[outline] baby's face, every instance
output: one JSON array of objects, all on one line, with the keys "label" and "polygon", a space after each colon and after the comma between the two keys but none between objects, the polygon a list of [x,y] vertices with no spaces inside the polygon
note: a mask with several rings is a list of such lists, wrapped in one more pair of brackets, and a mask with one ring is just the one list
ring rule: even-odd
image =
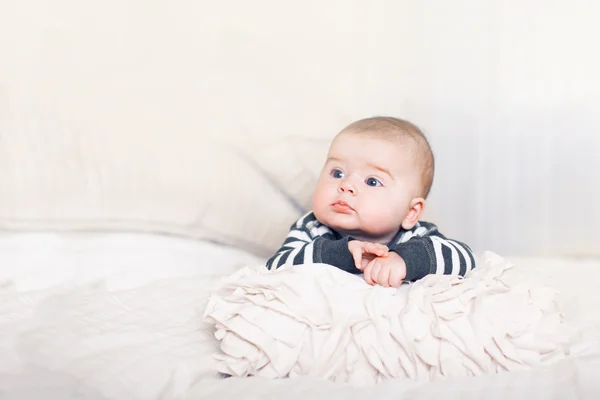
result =
[{"label": "baby's face", "polygon": [[313,198],[313,211],[318,220],[343,234],[351,235],[361,240],[383,243],[388,243],[399,230],[409,211],[411,202],[418,194],[420,187],[420,175],[415,167],[413,148],[413,143],[409,140],[392,141],[372,135],[353,133],[342,133],[335,138],[329,150],[328,158],[319,178]]}]

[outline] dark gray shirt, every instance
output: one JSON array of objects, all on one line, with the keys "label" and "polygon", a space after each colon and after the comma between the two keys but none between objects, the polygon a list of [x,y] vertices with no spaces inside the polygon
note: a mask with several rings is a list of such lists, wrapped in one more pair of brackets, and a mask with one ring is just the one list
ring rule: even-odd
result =
[{"label": "dark gray shirt", "polygon": [[[447,238],[439,232],[437,227],[431,223],[420,221],[410,230],[401,229],[387,245],[390,251],[398,253],[405,260],[407,273],[404,281],[414,281],[420,279],[429,274],[464,275],[470,270],[475,268],[475,260],[471,249],[463,243]],[[352,256],[348,248],[348,242],[355,239],[350,236],[344,236],[318,221],[312,212],[302,217],[291,226],[288,234],[281,248],[267,261],[266,266],[270,269],[306,263],[323,263],[335,266],[350,273],[362,273],[356,267]]]}]

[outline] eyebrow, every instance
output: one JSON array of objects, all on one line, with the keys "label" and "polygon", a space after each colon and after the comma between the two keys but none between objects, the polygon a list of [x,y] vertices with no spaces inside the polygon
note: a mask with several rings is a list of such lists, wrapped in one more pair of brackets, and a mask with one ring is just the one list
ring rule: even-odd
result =
[{"label": "eyebrow", "polygon": [[373,168],[378,170],[386,174],[392,178],[393,178],[393,176],[390,171],[386,168],[385,168],[373,163],[369,163],[368,165]]}]

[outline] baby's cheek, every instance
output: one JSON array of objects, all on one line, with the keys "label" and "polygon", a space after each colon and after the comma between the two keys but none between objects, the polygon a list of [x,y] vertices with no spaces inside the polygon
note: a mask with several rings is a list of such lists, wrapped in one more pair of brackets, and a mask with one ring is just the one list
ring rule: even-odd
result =
[{"label": "baby's cheek", "polygon": [[374,227],[377,227],[377,229],[386,230],[394,229],[395,227],[399,227],[402,221],[397,210],[392,209],[390,205],[380,205],[379,206],[370,208],[369,212],[370,216],[369,220]]},{"label": "baby's cheek", "polygon": [[393,217],[394,211],[391,204],[386,202],[378,201],[373,201],[368,203],[369,213],[373,219],[383,220],[387,220]]},{"label": "baby's cheek", "polygon": [[322,204],[324,203],[324,196],[323,191],[318,188],[317,188],[314,193],[312,199],[312,208],[314,209],[318,209],[322,208]]},{"label": "baby's cheek", "polygon": [[318,187],[313,195],[312,202],[312,209],[318,219],[324,215],[322,215],[326,210],[327,205],[331,203],[328,192],[324,187]]}]

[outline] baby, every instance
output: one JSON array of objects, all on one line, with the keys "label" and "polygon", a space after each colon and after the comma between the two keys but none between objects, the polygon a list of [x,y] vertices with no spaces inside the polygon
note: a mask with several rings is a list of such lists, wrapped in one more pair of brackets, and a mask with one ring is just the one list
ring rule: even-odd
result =
[{"label": "baby", "polygon": [[375,117],[357,121],[342,130],[332,141],[326,162],[319,178],[312,200],[312,211],[293,224],[281,248],[267,262],[267,268],[271,269],[306,263],[326,263],[351,273],[363,273],[367,283],[396,288],[404,281],[415,281],[429,274],[464,274],[476,266],[471,249],[464,244],[447,238],[431,223],[420,221],[433,180],[434,170],[434,157],[428,141],[418,127],[407,121],[389,117]]}]

